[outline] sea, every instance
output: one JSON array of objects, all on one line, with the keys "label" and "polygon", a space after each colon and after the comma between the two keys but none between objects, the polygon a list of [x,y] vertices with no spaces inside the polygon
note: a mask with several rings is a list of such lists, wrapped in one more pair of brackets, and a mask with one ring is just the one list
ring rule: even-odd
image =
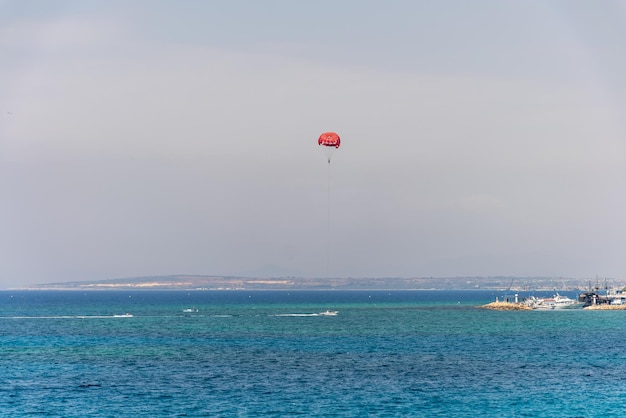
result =
[{"label": "sea", "polygon": [[[491,311],[479,307],[504,296],[493,291],[367,291],[216,291],[200,290],[32,291],[0,291],[0,417],[296,417],[575,417],[626,416],[626,311],[592,311],[573,309],[549,311]],[[576,293],[562,292],[574,298]]]}]

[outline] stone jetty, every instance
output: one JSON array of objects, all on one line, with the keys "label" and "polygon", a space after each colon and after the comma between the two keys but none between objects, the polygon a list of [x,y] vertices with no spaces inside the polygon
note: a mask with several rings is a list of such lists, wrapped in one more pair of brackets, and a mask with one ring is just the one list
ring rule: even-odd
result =
[{"label": "stone jetty", "polygon": [[532,310],[532,308],[522,303],[496,301],[482,306],[482,308],[487,309],[494,310],[511,311]]}]

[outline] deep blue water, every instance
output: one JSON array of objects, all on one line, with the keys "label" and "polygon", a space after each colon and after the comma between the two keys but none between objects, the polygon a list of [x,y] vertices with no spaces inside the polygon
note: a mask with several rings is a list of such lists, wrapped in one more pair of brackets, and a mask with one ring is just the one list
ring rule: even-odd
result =
[{"label": "deep blue water", "polygon": [[[0,296],[0,415],[7,416],[311,416],[476,416],[555,417],[626,416],[626,311],[587,311],[581,310],[502,312],[476,308],[495,299],[496,293],[483,291],[283,291],[88,291],[1,291]],[[316,315],[329,309],[340,311],[337,316]],[[185,314],[182,309],[194,307],[199,311]]]}]

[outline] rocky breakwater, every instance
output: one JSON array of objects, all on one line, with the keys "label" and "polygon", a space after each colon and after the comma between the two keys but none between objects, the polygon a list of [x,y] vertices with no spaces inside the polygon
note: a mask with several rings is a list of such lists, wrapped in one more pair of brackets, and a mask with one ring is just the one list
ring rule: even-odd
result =
[{"label": "rocky breakwater", "polygon": [[509,311],[513,311],[532,310],[532,308],[522,303],[509,302],[505,302],[495,301],[482,306],[481,308],[493,310]]},{"label": "rocky breakwater", "polygon": [[596,305],[592,305],[584,307],[583,309],[588,310],[626,310],[626,304],[617,305],[605,304],[594,304]]}]

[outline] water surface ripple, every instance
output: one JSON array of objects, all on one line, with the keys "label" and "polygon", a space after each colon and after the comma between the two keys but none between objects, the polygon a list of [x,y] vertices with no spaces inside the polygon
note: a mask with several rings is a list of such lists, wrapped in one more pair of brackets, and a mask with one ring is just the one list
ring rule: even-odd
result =
[{"label": "water surface ripple", "polygon": [[[0,409],[3,416],[297,416],[469,416],[529,417],[622,416],[626,413],[626,311],[558,311],[500,312],[475,308],[494,299],[493,292],[376,291],[332,292],[159,291],[71,292],[4,291],[0,293]],[[329,310],[337,310],[339,315],[319,315]]]}]

